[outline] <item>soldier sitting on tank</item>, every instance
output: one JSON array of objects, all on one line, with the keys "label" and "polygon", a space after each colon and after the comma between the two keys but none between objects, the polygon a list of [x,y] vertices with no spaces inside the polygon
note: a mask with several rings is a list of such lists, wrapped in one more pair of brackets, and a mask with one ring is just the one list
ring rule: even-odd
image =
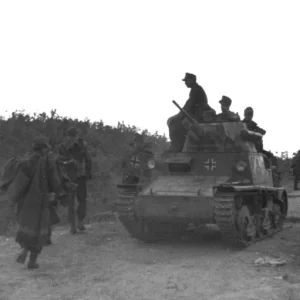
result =
[{"label": "soldier sitting on tank", "polygon": [[[247,107],[244,111],[244,119],[241,121],[247,125],[247,129],[251,131],[259,133],[263,135],[267,134],[266,133],[266,131],[258,126],[256,122],[253,121],[253,116],[254,112],[252,108],[253,107]],[[261,139],[255,143],[256,148],[258,152],[264,152],[263,147],[263,140]],[[268,156],[268,153],[264,153],[264,154]]]},{"label": "soldier sitting on tank", "polygon": [[[205,92],[201,86],[197,83],[197,79],[194,74],[186,73],[185,77],[183,80],[187,87],[191,89],[188,100],[183,108],[185,111],[198,121],[203,121],[202,115],[204,111],[214,110],[208,105],[207,97]],[[183,147],[185,140],[185,136],[189,128],[190,122],[181,111],[179,113],[169,118],[167,122],[169,129],[169,135],[171,142],[171,146],[170,150],[175,151],[181,151]]]},{"label": "soldier sitting on tank", "polygon": [[235,122],[240,121],[240,117],[239,117],[238,113],[233,113],[235,112],[230,111],[230,108],[232,101],[229,97],[225,96],[222,96],[222,99],[218,102],[222,105],[221,106],[222,113],[218,114],[216,120],[216,121],[229,122]]}]

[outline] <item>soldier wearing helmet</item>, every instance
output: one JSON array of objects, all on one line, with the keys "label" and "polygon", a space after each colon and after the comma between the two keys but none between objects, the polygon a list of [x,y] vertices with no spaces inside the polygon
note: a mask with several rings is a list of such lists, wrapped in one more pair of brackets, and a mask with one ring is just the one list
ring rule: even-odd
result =
[{"label": "soldier wearing helmet", "polygon": [[[182,79],[185,83],[187,87],[191,89],[189,96],[189,98],[183,108],[185,111],[198,121],[203,121],[203,112],[213,110],[208,104],[207,97],[205,92],[201,86],[197,82],[196,75],[188,73],[186,73],[185,77],[186,78]],[[179,114],[173,116],[168,119],[167,124],[169,128],[169,135],[171,142],[171,149],[174,151],[181,151],[183,147],[185,140],[185,136],[189,128],[190,123],[182,112],[177,113]]]},{"label": "soldier wearing helmet", "polygon": [[225,96],[222,96],[222,99],[218,102],[222,105],[221,106],[222,113],[218,114],[217,117],[217,121],[229,122],[232,121],[240,121],[240,118],[238,114],[231,111],[230,112],[230,108],[232,101],[229,97]]}]

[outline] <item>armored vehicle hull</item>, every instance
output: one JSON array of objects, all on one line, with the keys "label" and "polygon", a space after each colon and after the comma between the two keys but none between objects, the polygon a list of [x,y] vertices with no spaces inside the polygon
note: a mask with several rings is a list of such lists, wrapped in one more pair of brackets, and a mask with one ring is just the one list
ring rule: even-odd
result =
[{"label": "armored vehicle hull", "polygon": [[[190,225],[197,226],[203,224],[217,224],[225,241],[239,245],[246,246],[254,242],[274,234],[283,228],[283,223],[287,214],[288,202],[286,190],[273,182],[272,166],[266,164],[266,160],[262,153],[257,153],[251,142],[247,141],[247,134],[243,133],[244,140],[237,140],[244,128],[244,124],[237,122],[233,124],[213,124],[214,127],[219,126],[235,133],[227,134],[228,139],[223,139],[222,145],[227,142],[226,150],[219,146],[213,151],[194,150],[188,138],[186,146],[182,152],[174,153],[165,153],[161,159],[156,159],[157,163],[153,170],[152,177],[135,184],[118,184],[119,197],[117,204],[120,219],[124,226],[134,237],[147,242],[152,242],[161,239],[170,234],[177,234],[188,229]],[[238,142],[243,147],[236,147],[233,142]],[[220,132],[220,128],[214,132]],[[231,141],[232,148],[229,147]]]}]

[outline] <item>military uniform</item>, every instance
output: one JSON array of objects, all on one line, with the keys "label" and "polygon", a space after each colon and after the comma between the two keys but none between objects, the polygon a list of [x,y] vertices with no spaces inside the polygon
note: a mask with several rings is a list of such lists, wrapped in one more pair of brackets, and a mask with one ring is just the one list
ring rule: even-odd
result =
[{"label": "military uniform", "polygon": [[[71,180],[72,182],[77,184],[76,192],[72,195],[70,197],[68,205],[68,215],[72,233],[76,233],[75,220],[75,195],[78,202],[78,206],[76,210],[78,223],[76,227],[80,230],[84,230],[85,228],[83,224],[83,221],[86,216],[87,206],[87,186],[86,181],[91,178],[92,164],[91,157],[87,149],[87,145],[85,141],[81,138],[77,138],[73,141],[67,141],[59,145],[57,150],[58,152],[60,161],[63,162],[65,171],[67,175]],[[68,130],[68,135],[76,135],[78,132],[76,128],[72,128]]]},{"label": "military uniform", "polygon": [[216,120],[216,121],[225,122],[240,121],[240,119],[239,115],[229,110],[229,108],[231,105],[232,101],[229,97],[223,96],[221,100],[219,102],[220,104],[226,106],[224,107],[228,107],[228,110],[225,110],[218,114]]},{"label": "military uniform", "polygon": [[123,173],[123,177],[122,182],[125,184],[136,184],[141,183],[142,179],[150,179],[151,175],[151,172],[148,167],[148,162],[153,156],[152,148],[150,143],[144,143],[143,137],[137,133],[134,140],[137,144],[129,152],[124,158],[122,164]]},{"label": "military uniform", "polygon": [[49,194],[53,192],[57,193],[61,193],[61,186],[55,165],[52,164],[43,150],[50,147],[44,139],[40,138],[34,141],[33,152],[21,162],[19,171],[10,187],[10,199],[12,206],[17,206],[16,210],[17,214],[18,228],[16,236],[16,241],[23,249],[16,261],[23,264],[27,257],[28,252],[30,252],[30,258],[28,264],[28,269],[34,269],[39,267],[36,261],[38,256],[47,242],[48,231],[50,226],[49,203],[50,203]]},{"label": "military uniform", "polygon": [[[266,131],[258,126],[257,123],[252,120],[253,114],[253,110],[251,107],[247,107],[244,112],[245,118],[241,121],[246,124],[248,130],[259,133],[263,135],[267,134],[266,133]],[[255,146],[256,146],[258,152],[263,152],[263,140],[261,139],[260,141],[256,142]],[[246,117],[247,116],[249,117]]]},{"label": "military uniform", "polygon": [[291,167],[293,171],[294,181],[294,190],[298,190],[298,184],[300,177],[300,151],[298,151],[298,153],[293,157]]},{"label": "military uniform", "polygon": [[[185,77],[183,81],[191,80],[195,81],[190,85],[191,90],[189,94],[189,98],[186,102],[183,108],[185,111],[198,121],[203,121],[203,112],[208,111],[213,109],[208,105],[207,96],[205,92],[201,86],[196,82],[196,76],[193,74],[186,73]],[[185,140],[185,136],[188,130],[187,125],[184,125],[190,123],[186,118],[181,112],[176,115],[169,118],[167,124],[169,128],[169,136],[171,140],[173,151],[180,151],[183,147]]]}]

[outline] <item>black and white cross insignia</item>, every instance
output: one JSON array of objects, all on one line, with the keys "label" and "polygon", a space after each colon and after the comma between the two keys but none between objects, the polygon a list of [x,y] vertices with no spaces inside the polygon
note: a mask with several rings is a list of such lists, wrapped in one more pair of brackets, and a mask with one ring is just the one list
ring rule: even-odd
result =
[{"label": "black and white cross insignia", "polygon": [[138,168],[140,165],[140,161],[138,157],[136,156],[134,156],[130,161],[131,166],[134,168]]},{"label": "black and white cross insignia", "polygon": [[204,163],[204,168],[205,168],[209,171],[213,171],[216,167],[216,163],[213,158],[209,159]]}]

